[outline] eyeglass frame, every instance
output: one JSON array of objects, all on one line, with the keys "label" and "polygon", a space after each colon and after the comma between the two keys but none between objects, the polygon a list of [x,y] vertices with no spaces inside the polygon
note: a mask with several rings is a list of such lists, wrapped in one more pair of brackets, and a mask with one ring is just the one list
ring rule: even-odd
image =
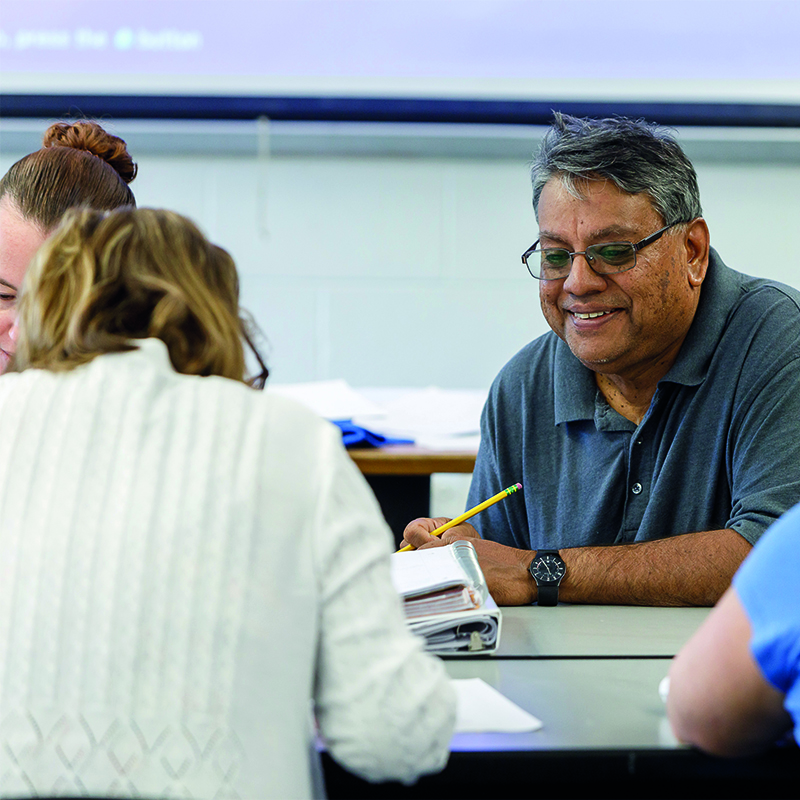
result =
[{"label": "eyeglass frame", "polygon": [[[531,277],[539,281],[554,280],[565,280],[569,275],[576,256],[583,255],[591,269],[598,275],[612,275],[628,271],[636,266],[638,252],[659,239],[671,228],[686,222],[686,220],[680,220],[667,225],[648,236],[635,243],[628,241],[603,242],[595,245],[590,245],[586,251],[578,251],[572,252],[565,248],[536,248],[542,239],[537,239],[531,247],[523,253],[521,259]],[[570,269],[565,275],[557,278],[546,278],[535,275],[528,264],[527,258],[538,249],[540,253],[549,250],[559,250],[567,253],[570,259]],[[598,256],[587,255],[587,250],[599,247],[620,244],[632,245],[634,253],[633,264],[622,269],[606,272],[598,272],[593,266],[592,261],[597,260]]]}]

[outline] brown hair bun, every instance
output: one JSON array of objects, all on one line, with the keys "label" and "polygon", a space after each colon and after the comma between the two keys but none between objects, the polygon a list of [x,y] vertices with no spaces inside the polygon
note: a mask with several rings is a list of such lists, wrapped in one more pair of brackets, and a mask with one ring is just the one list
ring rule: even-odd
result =
[{"label": "brown hair bun", "polygon": [[85,150],[100,158],[113,167],[125,183],[129,183],[135,178],[138,168],[129,154],[124,140],[107,132],[96,122],[85,120],[71,122],[57,122],[52,124],[45,133],[43,140],[43,147],[67,147],[80,150]]}]

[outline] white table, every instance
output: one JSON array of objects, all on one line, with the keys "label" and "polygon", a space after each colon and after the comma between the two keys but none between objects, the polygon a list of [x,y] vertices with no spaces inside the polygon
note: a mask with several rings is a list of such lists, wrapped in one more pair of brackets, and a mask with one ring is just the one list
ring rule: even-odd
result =
[{"label": "white table", "polygon": [[349,775],[325,758],[326,780],[331,798],[495,798],[660,797],[707,798],[795,797],[800,764],[797,750],[776,750],[755,759],[717,760],[678,743],[671,732],[657,687],[669,668],[670,659],[703,620],[709,609],[684,609],[562,605],[554,608],[505,608],[499,655],[445,659],[446,670],[453,678],[481,678],[543,722],[541,730],[519,734],[488,733],[455,735],[449,764],[441,774],[425,777],[411,788],[387,783],[376,788]]},{"label": "white table", "polygon": [[558,658],[614,657],[654,657],[671,658],[697,629],[709,612],[709,608],[661,608],[625,606],[560,605],[555,607],[506,607],[502,609],[502,623],[500,645],[495,657]]}]

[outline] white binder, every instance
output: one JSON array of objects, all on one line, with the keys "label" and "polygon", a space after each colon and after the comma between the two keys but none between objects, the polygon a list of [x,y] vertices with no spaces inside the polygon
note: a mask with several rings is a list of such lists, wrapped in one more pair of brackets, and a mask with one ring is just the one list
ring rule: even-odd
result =
[{"label": "white binder", "polygon": [[499,643],[502,615],[490,595],[473,546],[469,541],[461,540],[450,545],[392,554],[392,582],[403,599],[408,623],[411,630],[425,639],[426,649],[439,654],[487,654],[495,651]]}]

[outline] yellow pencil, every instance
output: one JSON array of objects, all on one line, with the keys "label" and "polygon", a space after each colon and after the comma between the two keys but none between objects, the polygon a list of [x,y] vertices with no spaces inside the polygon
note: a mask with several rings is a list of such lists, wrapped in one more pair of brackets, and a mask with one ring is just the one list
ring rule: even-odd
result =
[{"label": "yellow pencil", "polygon": [[[510,495],[522,489],[521,483],[516,483],[500,492],[441,526],[431,532],[431,536],[438,536],[451,528],[456,526],[467,520],[483,510],[504,499]],[[414,550],[413,546],[407,545],[396,552],[402,552]]]}]

